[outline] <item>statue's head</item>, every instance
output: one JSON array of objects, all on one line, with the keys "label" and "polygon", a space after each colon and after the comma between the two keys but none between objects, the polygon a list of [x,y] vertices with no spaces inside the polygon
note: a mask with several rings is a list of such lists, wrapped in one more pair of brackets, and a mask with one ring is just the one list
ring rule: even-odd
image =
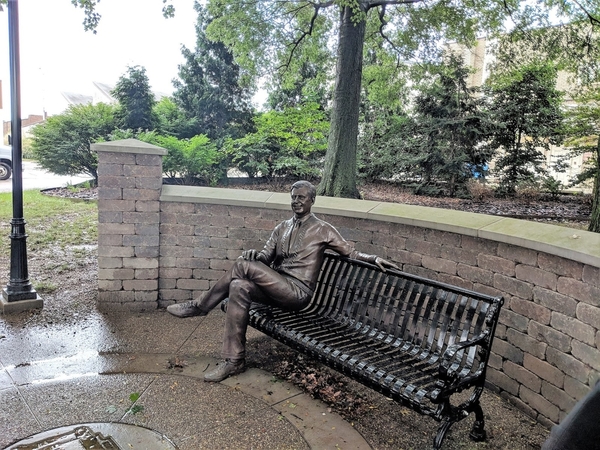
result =
[{"label": "statue's head", "polygon": [[292,185],[290,193],[291,197],[291,204],[292,210],[297,218],[300,218],[310,214],[313,203],[314,204],[316,196],[316,188],[310,182],[304,181],[298,181]]},{"label": "statue's head", "polygon": [[313,203],[315,202],[316,198],[316,190],[315,186],[311,183],[307,181],[303,180],[302,180],[295,182],[291,187],[290,191],[291,193],[294,189],[305,188],[309,191],[308,192],[309,196]]}]

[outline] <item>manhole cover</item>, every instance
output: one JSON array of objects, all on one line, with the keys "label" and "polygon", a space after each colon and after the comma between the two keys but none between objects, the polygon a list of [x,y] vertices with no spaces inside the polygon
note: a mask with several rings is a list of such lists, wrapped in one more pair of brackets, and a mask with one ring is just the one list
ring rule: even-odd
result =
[{"label": "manhole cover", "polygon": [[23,440],[4,449],[7,450],[97,450],[129,450],[133,449],[146,450],[177,450],[177,448],[170,440],[160,433],[145,428],[127,424],[115,423],[90,423],[58,428],[40,433]]}]

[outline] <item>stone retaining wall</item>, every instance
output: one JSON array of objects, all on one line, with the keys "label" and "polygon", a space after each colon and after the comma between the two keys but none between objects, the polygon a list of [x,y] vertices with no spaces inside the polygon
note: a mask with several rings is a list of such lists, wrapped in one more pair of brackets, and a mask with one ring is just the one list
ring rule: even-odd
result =
[{"label": "stone retaining wall", "polygon": [[[345,238],[354,242],[358,250],[379,255],[398,263],[404,271],[505,298],[487,377],[490,387],[532,417],[549,426],[560,421],[600,376],[600,235],[562,227],[462,212],[387,203],[320,197],[312,210],[320,217],[336,226]],[[161,185],[161,158],[165,150],[132,140],[93,145],[99,154],[99,307],[138,310],[153,309],[197,297],[226,271],[244,248],[261,248],[276,224],[290,216],[289,194],[224,189]]]}]

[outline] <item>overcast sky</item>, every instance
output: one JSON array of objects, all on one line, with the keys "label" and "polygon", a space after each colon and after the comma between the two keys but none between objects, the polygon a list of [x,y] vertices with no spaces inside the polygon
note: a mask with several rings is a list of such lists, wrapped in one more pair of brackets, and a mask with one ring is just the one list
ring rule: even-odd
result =
[{"label": "overcast sky", "polygon": [[[90,95],[94,92],[92,81],[114,85],[120,76],[126,73],[128,66],[145,66],[152,90],[171,94],[173,89],[171,80],[177,77],[177,65],[183,63],[181,45],[195,49],[195,32],[196,14],[193,8],[193,0],[175,0],[176,16],[173,20],[162,17],[162,0],[101,0],[96,9],[102,16],[96,35],[83,30],[84,11],[74,7],[69,0],[18,0],[19,20],[21,83],[21,116],[26,117],[30,114],[41,114],[44,109],[50,114],[59,113],[63,105],[59,92],[64,91]],[[3,106],[0,113],[3,120],[10,120],[10,86],[8,20],[8,12],[6,6],[0,14],[0,78],[2,82]]]}]

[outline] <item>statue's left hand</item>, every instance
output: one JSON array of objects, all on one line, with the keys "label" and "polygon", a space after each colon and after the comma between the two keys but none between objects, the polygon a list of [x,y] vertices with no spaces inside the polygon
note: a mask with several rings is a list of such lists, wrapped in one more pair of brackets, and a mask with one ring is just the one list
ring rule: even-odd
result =
[{"label": "statue's left hand", "polygon": [[375,262],[375,263],[381,270],[385,272],[386,271],[386,267],[392,268],[397,270],[401,269],[395,264],[380,257],[376,257]]},{"label": "statue's left hand", "polygon": [[252,261],[256,260],[258,253],[255,249],[251,249],[242,252],[241,257],[245,260]]}]

